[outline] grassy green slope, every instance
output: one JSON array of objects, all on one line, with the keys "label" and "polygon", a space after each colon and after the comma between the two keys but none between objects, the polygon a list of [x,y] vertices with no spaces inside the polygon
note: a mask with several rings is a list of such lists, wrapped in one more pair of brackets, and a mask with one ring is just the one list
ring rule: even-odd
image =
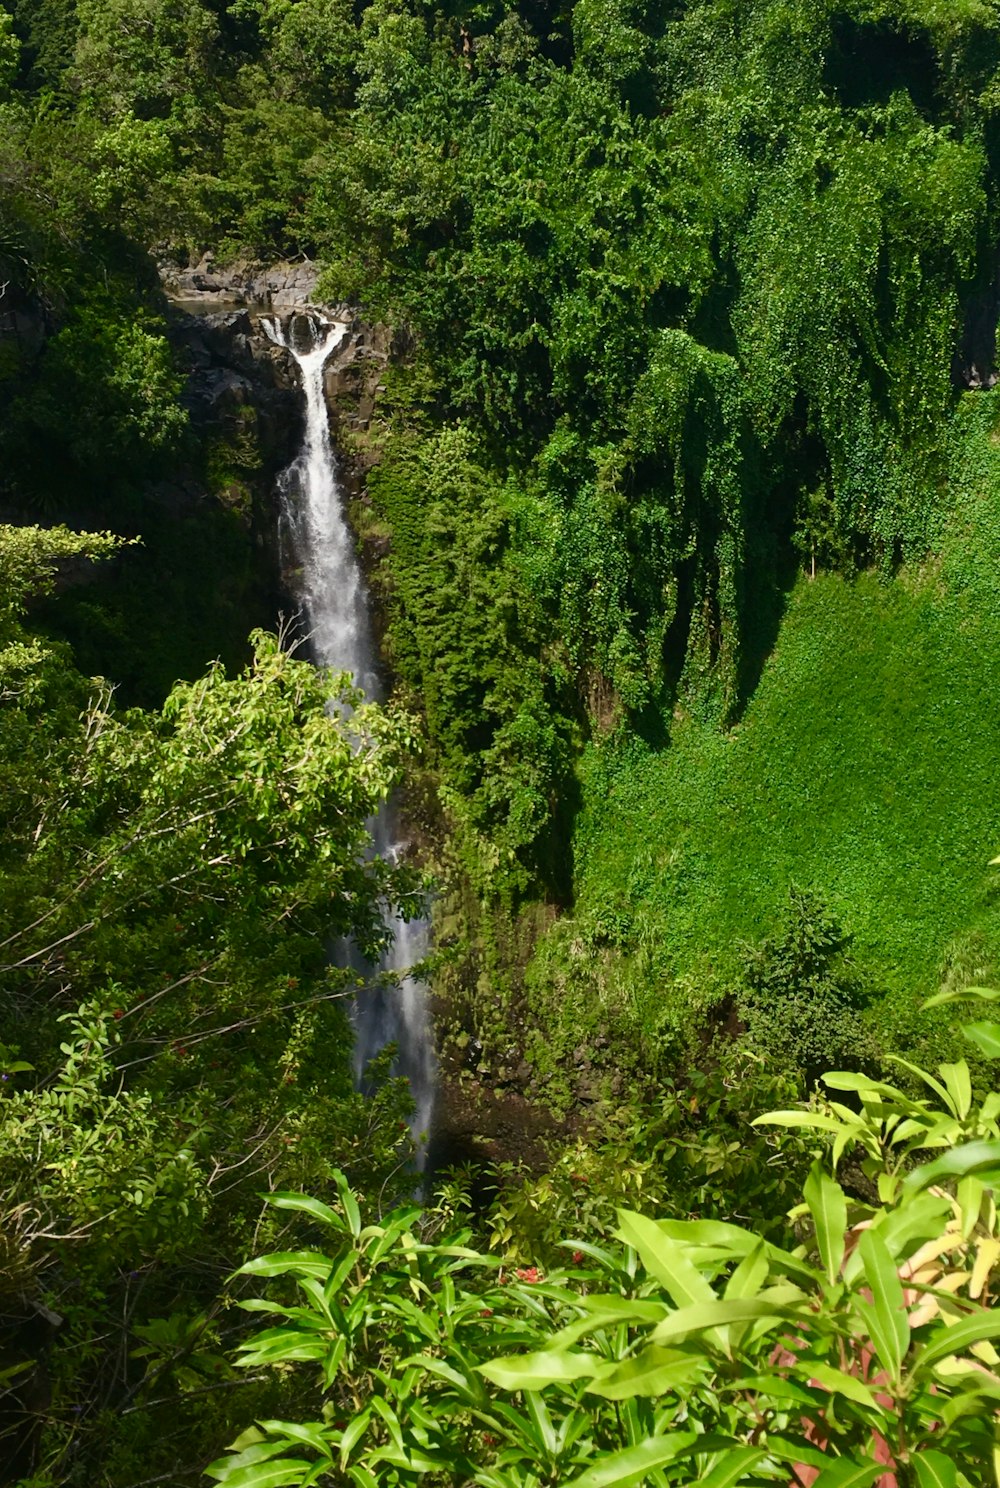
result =
[{"label": "grassy green slope", "polygon": [[779,638],[741,724],[726,736],[690,717],[674,719],[670,744],[660,751],[620,740],[592,748],[583,765],[584,805],[575,840],[578,879],[577,922],[608,931],[637,973],[632,981],[644,1023],[655,1021],[667,999],[678,1002],[730,983],[743,946],[770,932],[780,917],[792,882],[822,891],[854,936],[855,957],[890,999],[896,1025],[938,979],[943,958],[958,948],[985,968],[1000,956],[1000,908],[985,865],[1000,847],[1000,453],[993,430],[1000,411],[995,394],[967,397],[957,415],[949,514],[935,560],[886,581],[875,575],[801,577],[791,595]]}]

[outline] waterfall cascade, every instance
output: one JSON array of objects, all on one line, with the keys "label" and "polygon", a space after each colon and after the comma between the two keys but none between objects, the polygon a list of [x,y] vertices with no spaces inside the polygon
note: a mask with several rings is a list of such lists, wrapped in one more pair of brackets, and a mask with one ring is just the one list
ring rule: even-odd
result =
[{"label": "waterfall cascade", "polygon": [[[260,322],[270,339],[287,350],[298,364],[305,401],[305,436],[301,452],[279,478],[283,547],[287,547],[299,577],[297,587],[307,626],[312,657],[317,665],[352,674],[354,683],[375,700],[381,691],[368,607],[368,597],[356,554],[354,539],[345,517],[336,456],[331,443],[323,371],[330,354],[344,341],[349,327],[312,311],[296,313],[283,323],[277,316]],[[426,987],[407,972],[427,952],[428,926],[425,920],[407,922],[387,911],[386,922],[393,940],[355,1004],[355,1067],[359,1082],[368,1061],[391,1041],[399,1047],[395,1070],[408,1078],[416,1108],[411,1124],[422,1154],[432,1115],[436,1069]],[[391,859],[400,853],[396,815],[390,799],[371,823],[375,852]],[[377,973],[397,974],[396,987],[386,987]]]}]

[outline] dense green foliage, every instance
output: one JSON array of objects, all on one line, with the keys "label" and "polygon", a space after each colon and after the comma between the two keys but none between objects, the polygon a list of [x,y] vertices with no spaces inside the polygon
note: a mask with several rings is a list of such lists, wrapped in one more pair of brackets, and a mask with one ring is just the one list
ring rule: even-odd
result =
[{"label": "dense green foliage", "polygon": [[[328,936],[340,933],[372,949],[384,939],[383,900],[415,908],[417,886],[404,872],[367,857],[369,818],[396,778],[409,727],[365,703],[346,717],[330,707],[349,698],[341,678],[324,676],[262,633],[254,637],[254,662],[236,679],[217,665],[195,684],[178,684],[159,713],[118,712],[105,685],[80,677],[62,648],[47,645],[24,628],[23,607],[61,563],[111,555],[120,542],[53,529],[0,529],[0,710],[0,781],[5,807],[0,835],[0,1202],[5,1214],[0,1256],[0,1318],[24,1328],[42,1294],[62,1316],[56,1389],[42,1447],[47,1480],[63,1481],[99,1445],[110,1471],[130,1473],[166,1420],[134,1402],[135,1421],[122,1464],[106,1437],[107,1413],[187,1356],[183,1330],[208,1331],[218,1284],[261,1225],[260,1189],[277,1183],[325,1182],[346,1160],[362,1184],[388,1185],[408,1150],[407,1096],[390,1083],[368,1100],[354,1091],[345,1003],[354,977],[328,964]],[[0,1430],[23,1472],[29,1463],[21,1421],[0,1404]],[[33,1362],[16,1345],[17,1329],[2,1340],[12,1380]],[[137,1338],[160,1344],[129,1362],[121,1317]],[[176,1381],[158,1404],[172,1408]],[[214,1364],[198,1385],[220,1378]]]},{"label": "dense green foliage", "polygon": [[[295,1380],[263,1369],[243,1386],[225,1360],[225,1273],[254,1246],[297,1246],[337,1189],[355,1239],[348,1182],[381,1209],[405,1190],[405,1095],[375,1071],[376,1096],[353,1092],[344,1004],[350,978],[327,963],[331,935],[377,941],[384,895],[415,905],[413,878],[367,858],[367,818],[397,775],[412,726],[376,709],[330,715],[340,689],[253,628],[272,601],[250,532],[265,461],[251,407],[208,437],[193,424],[153,261],[318,259],[327,296],[352,300],[395,332],[371,425],[342,438],[368,476],[353,514],[368,550],[388,669],[423,738],[409,798],[438,881],[436,978],[451,1070],[576,1122],[542,1174],[515,1163],[471,1185],[472,1224],[513,1262],[551,1267],[565,1227],[606,1238],[614,1206],[668,1213],[691,1287],[762,1288],[758,1251],[705,1255],[688,1217],[747,1226],[787,1250],[782,1214],[799,1191],[812,1139],[746,1131],[744,1117],[793,1098],[833,1063],[876,1126],[882,1099],[924,1130],[917,1091],[871,1084],[893,1054],[952,1048],[951,1011],[918,1013],[922,994],[986,980],[998,961],[995,782],[1000,466],[993,373],[1000,143],[1000,12],[994,0],[475,0],[3,0],[0,4],[0,501],[5,519],[95,528],[116,538],[3,526],[0,553],[0,1427],[30,1488],[193,1479],[251,1419],[294,1414]],[[495,1292],[458,1297],[444,1252],[426,1249],[410,1277],[406,1217],[364,1232],[393,1277],[340,1410],[363,1417],[377,1367],[424,1451],[452,1451],[431,1441],[421,1392],[493,1413],[461,1479],[494,1484],[599,1473],[594,1454],[631,1449],[678,1413],[669,1390],[614,1409],[590,1388],[600,1350],[640,1349],[650,1313],[574,1353],[579,1374],[511,1403],[469,1372],[498,1338],[548,1354],[553,1326],[579,1326],[585,1286],[643,1290],[663,1326],[677,1301],[651,1253],[595,1252],[595,1275]],[[966,1483],[983,1482],[983,1437],[925,1364],[935,1318],[878,1337],[861,1286],[899,1301],[896,1272],[874,1244],[840,1270],[816,1207],[848,1201],[815,1173],[807,1190],[820,1251],[773,1263],[811,1354],[780,1446],[749,1423],[751,1376],[776,1368],[770,1331],[707,1335],[670,1362],[732,1466],[766,1479],[808,1460],[798,1418],[811,1410],[847,1457],[880,1431],[918,1488],[953,1482],[928,1421],[948,1429]],[[886,1131],[841,1178],[903,1259],[945,1219],[885,1176]],[[851,1364],[871,1343],[889,1374],[915,1344],[890,1431]],[[392,1471],[393,1406],[344,1452],[359,1485]],[[737,1481],[705,1455],[643,1460],[652,1480]],[[962,1244],[995,1256],[994,1212],[960,1190]],[[325,1461],[349,1428],[331,1411],[300,1439]],[[312,1188],[317,1206],[261,1207],[260,1189]],[[956,1062],[939,1082],[966,1124],[972,1100]],[[397,1372],[430,1317],[440,1354]],[[842,1370],[835,1421],[812,1367]]]},{"label": "dense green foliage", "polygon": [[[997,1178],[999,1094],[973,1104],[969,1067],[961,1060],[932,1074],[913,1069],[929,1095],[916,1098],[863,1076],[829,1074],[830,1090],[857,1092],[860,1111],[832,1100],[760,1119],[833,1137],[832,1168],[857,1147],[878,1201],[859,1204],[817,1160],[805,1182],[797,1227],[774,1244],[739,1226],[704,1220],[656,1220],[619,1208],[613,1246],[598,1228],[569,1233],[555,1266],[507,1268],[469,1247],[469,1231],[427,1244],[428,1217],[411,1207],[364,1226],[356,1198],[341,1179],[338,1209],[295,1194],[275,1196],[276,1206],[308,1213],[333,1252],[309,1249],[251,1260],[242,1274],[294,1281],[293,1305],[254,1299],[243,1306],[270,1314],[274,1322],[242,1347],[243,1367],[311,1366],[318,1377],[313,1420],[260,1421],[208,1473],[220,1483],[241,1488],[349,1481],[357,1486],[476,1483],[485,1488],[621,1488],[632,1484],[784,1485],[977,1488],[996,1472],[994,1428],[998,1319],[989,1287],[998,1252],[996,1206],[986,1190]],[[980,1022],[966,1032],[993,1057],[1000,1055],[1000,1025]]]}]

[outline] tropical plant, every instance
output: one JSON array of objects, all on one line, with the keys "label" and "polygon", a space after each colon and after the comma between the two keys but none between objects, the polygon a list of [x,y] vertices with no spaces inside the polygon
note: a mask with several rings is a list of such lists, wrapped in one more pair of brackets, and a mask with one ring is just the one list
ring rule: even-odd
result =
[{"label": "tropical plant", "polygon": [[[344,1180],[337,1210],[295,1194],[271,1202],[310,1214],[335,1247],[266,1256],[242,1270],[295,1285],[283,1305],[263,1299],[242,1304],[275,1320],[241,1349],[244,1368],[312,1366],[318,1377],[313,1420],[260,1421],[208,1473],[226,1488],[280,1488],[348,1479],[359,1488],[433,1481],[497,1488],[610,1488],[624,1484],[786,1485],[820,1488],[980,1488],[995,1467],[994,1409],[1000,1398],[1000,1313],[992,1306],[991,1277],[1000,1253],[991,1188],[1000,1181],[1000,1147],[989,1115],[973,1114],[958,1070],[934,1088],[942,1106],[936,1112],[877,1082],[831,1075],[831,1087],[860,1089],[864,1106],[850,1128],[857,1139],[907,1126],[910,1157],[943,1148],[931,1162],[882,1168],[878,1202],[858,1200],[817,1159],[783,1246],[739,1226],[704,1220],[658,1220],[620,1209],[615,1246],[566,1237],[567,1263],[546,1273],[531,1264],[511,1271],[469,1248],[467,1231],[442,1242],[421,1239],[416,1207],[367,1225]],[[832,1132],[835,1118],[799,1111],[760,1119]],[[844,1115],[831,1154],[834,1166],[850,1139]]]}]

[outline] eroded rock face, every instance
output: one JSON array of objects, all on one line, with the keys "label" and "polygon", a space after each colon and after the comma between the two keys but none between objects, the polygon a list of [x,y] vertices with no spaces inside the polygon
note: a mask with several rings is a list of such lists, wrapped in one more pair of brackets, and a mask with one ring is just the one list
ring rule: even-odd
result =
[{"label": "eroded rock face", "polygon": [[200,301],[238,306],[252,305],[280,311],[310,304],[314,301],[319,274],[317,266],[311,260],[283,261],[265,267],[243,259],[221,266],[210,251],[195,265],[183,267],[170,263],[157,265],[167,296],[176,301],[193,304]]},{"label": "eroded rock face", "polygon": [[[192,313],[184,301],[172,303],[171,336],[189,377],[183,400],[199,433],[247,408],[255,410],[262,457],[269,478],[293,458],[301,440],[301,403],[297,369],[292,357],[270,338],[261,322],[275,312],[263,307]],[[333,351],[325,370],[325,390],[338,445],[347,435],[366,431],[372,419],[390,349],[390,335],[383,327],[369,327],[343,306],[319,310],[347,322],[349,329],[344,341]],[[294,337],[302,306],[279,316]]]},{"label": "eroded rock face", "polygon": [[[349,502],[364,501],[364,481],[372,456],[372,444],[364,437],[373,417],[391,347],[391,335],[384,328],[367,326],[350,307],[302,305],[279,311],[273,305],[219,306],[206,297],[203,301],[171,300],[170,336],[188,378],[183,396],[197,440],[210,455],[205,467],[217,477],[212,496],[241,515],[257,548],[270,556],[277,593],[288,598],[287,575],[282,573],[279,527],[278,475],[295,457],[302,444],[304,415],[298,368],[292,355],[268,333],[268,323],[279,319],[286,339],[312,345],[317,314],[344,322],[348,330],[325,366],[324,383],[333,437]],[[200,496],[175,482],[148,494],[180,514]]]}]

